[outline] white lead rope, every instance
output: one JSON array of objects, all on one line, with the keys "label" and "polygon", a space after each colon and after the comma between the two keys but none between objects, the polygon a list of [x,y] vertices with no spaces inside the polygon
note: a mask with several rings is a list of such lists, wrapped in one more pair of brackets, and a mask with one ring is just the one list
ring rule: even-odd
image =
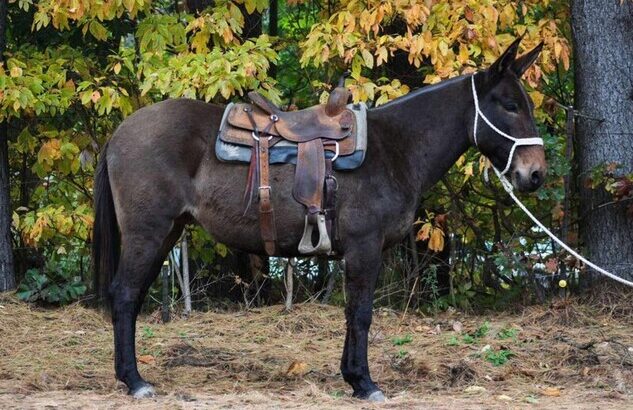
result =
[{"label": "white lead rope", "polygon": [[627,286],[633,287],[633,282],[627,280],[615,275],[596,265],[582,256],[566,244],[556,236],[536,218],[516,196],[513,191],[513,186],[493,165],[493,168],[499,179],[504,189],[521,209],[529,216],[536,225],[540,228],[552,239],[568,252],[572,255],[600,273]]}]

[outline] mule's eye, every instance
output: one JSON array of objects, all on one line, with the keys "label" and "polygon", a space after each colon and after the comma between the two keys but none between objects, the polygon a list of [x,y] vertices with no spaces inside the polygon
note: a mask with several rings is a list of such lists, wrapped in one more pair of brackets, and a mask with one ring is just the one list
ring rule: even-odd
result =
[{"label": "mule's eye", "polygon": [[503,104],[504,109],[510,112],[517,112],[518,110],[518,106],[516,103],[512,102],[508,102]]}]

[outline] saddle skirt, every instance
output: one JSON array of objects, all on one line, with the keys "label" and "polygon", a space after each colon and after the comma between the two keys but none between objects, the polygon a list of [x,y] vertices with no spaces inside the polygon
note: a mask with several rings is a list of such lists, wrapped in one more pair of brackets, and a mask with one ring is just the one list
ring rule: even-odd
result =
[{"label": "saddle skirt", "polygon": [[[251,159],[252,148],[254,140],[252,136],[251,124],[244,121],[244,116],[239,114],[246,108],[254,109],[252,104],[230,103],[225,109],[215,144],[215,152],[218,159],[227,162],[238,162],[249,163]],[[347,104],[346,111],[352,113],[353,117],[349,131],[346,136],[340,139],[338,145],[339,155],[333,163],[333,168],[340,171],[345,170],[354,170],[362,165],[367,147],[367,108],[365,104]],[[286,130],[281,127],[272,127],[269,131],[271,138],[269,142],[269,164],[297,164],[298,143],[286,139],[281,135]],[[336,144],[329,144],[324,146],[326,158],[331,159],[336,155]],[[257,126],[261,132],[266,127],[266,123],[258,121],[262,117],[256,116]]]}]

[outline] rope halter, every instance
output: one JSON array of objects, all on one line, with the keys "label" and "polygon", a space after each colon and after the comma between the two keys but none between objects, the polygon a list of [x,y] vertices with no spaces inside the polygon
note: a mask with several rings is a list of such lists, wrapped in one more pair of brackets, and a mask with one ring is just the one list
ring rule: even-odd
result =
[{"label": "rope halter", "polygon": [[505,168],[500,173],[500,175],[505,175],[511,166],[513,156],[515,151],[518,146],[533,145],[538,145],[543,146],[543,141],[541,137],[527,138],[515,138],[497,128],[484,114],[479,107],[478,97],[475,85],[475,75],[471,75],[472,92],[474,101],[475,109],[473,132],[473,136],[475,144],[478,148],[477,134],[478,118],[481,117],[488,126],[498,134],[514,142],[509,154]]}]

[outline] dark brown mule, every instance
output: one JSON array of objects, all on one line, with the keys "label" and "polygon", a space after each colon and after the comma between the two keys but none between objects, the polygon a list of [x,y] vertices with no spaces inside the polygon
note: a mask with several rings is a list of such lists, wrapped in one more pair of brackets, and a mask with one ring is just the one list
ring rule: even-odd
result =
[{"label": "dark brown mule", "polygon": [[[252,207],[245,215],[242,200],[248,165],[221,163],[214,155],[214,143],[224,107],[181,98],[163,102],[141,109],[122,123],[102,154],[96,176],[96,215],[94,231],[94,259],[98,289],[110,298],[114,332],[116,377],[127,385],[135,397],[151,396],[155,390],[139,375],[135,355],[135,325],[138,312],[149,287],[158,274],[163,260],[180,235],[186,223],[198,222],[218,241],[251,253],[264,254],[256,207]],[[434,185],[473,143],[474,98],[471,89],[471,76],[463,76],[427,87],[368,112],[368,146],[364,164],[354,172],[336,172],[340,187],[337,207],[340,241],[336,250],[346,261],[345,285],[349,301],[346,308],[347,332],[341,363],[342,376],[353,388],[354,397],[381,401],[383,394],[370,378],[367,357],[368,330],[371,324],[374,287],[381,265],[382,251],[400,241],[410,230],[422,193]],[[530,102],[518,79],[540,53],[540,46],[517,60],[517,40],[489,69],[474,76],[481,111],[498,129],[517,138],[537,137]],[[293,165],[271,166],[272,198],[277,213],[278,255],[295,256],[304,225],[304,208],[292,198]],[[521,191],[535,190],[542,183],[546,165],[542,146],[523,146],[516,149],[510,170],[512,183]],[[480,120],[477,135],[478,148],[501,170],[506,164],[513,144]]]}]

